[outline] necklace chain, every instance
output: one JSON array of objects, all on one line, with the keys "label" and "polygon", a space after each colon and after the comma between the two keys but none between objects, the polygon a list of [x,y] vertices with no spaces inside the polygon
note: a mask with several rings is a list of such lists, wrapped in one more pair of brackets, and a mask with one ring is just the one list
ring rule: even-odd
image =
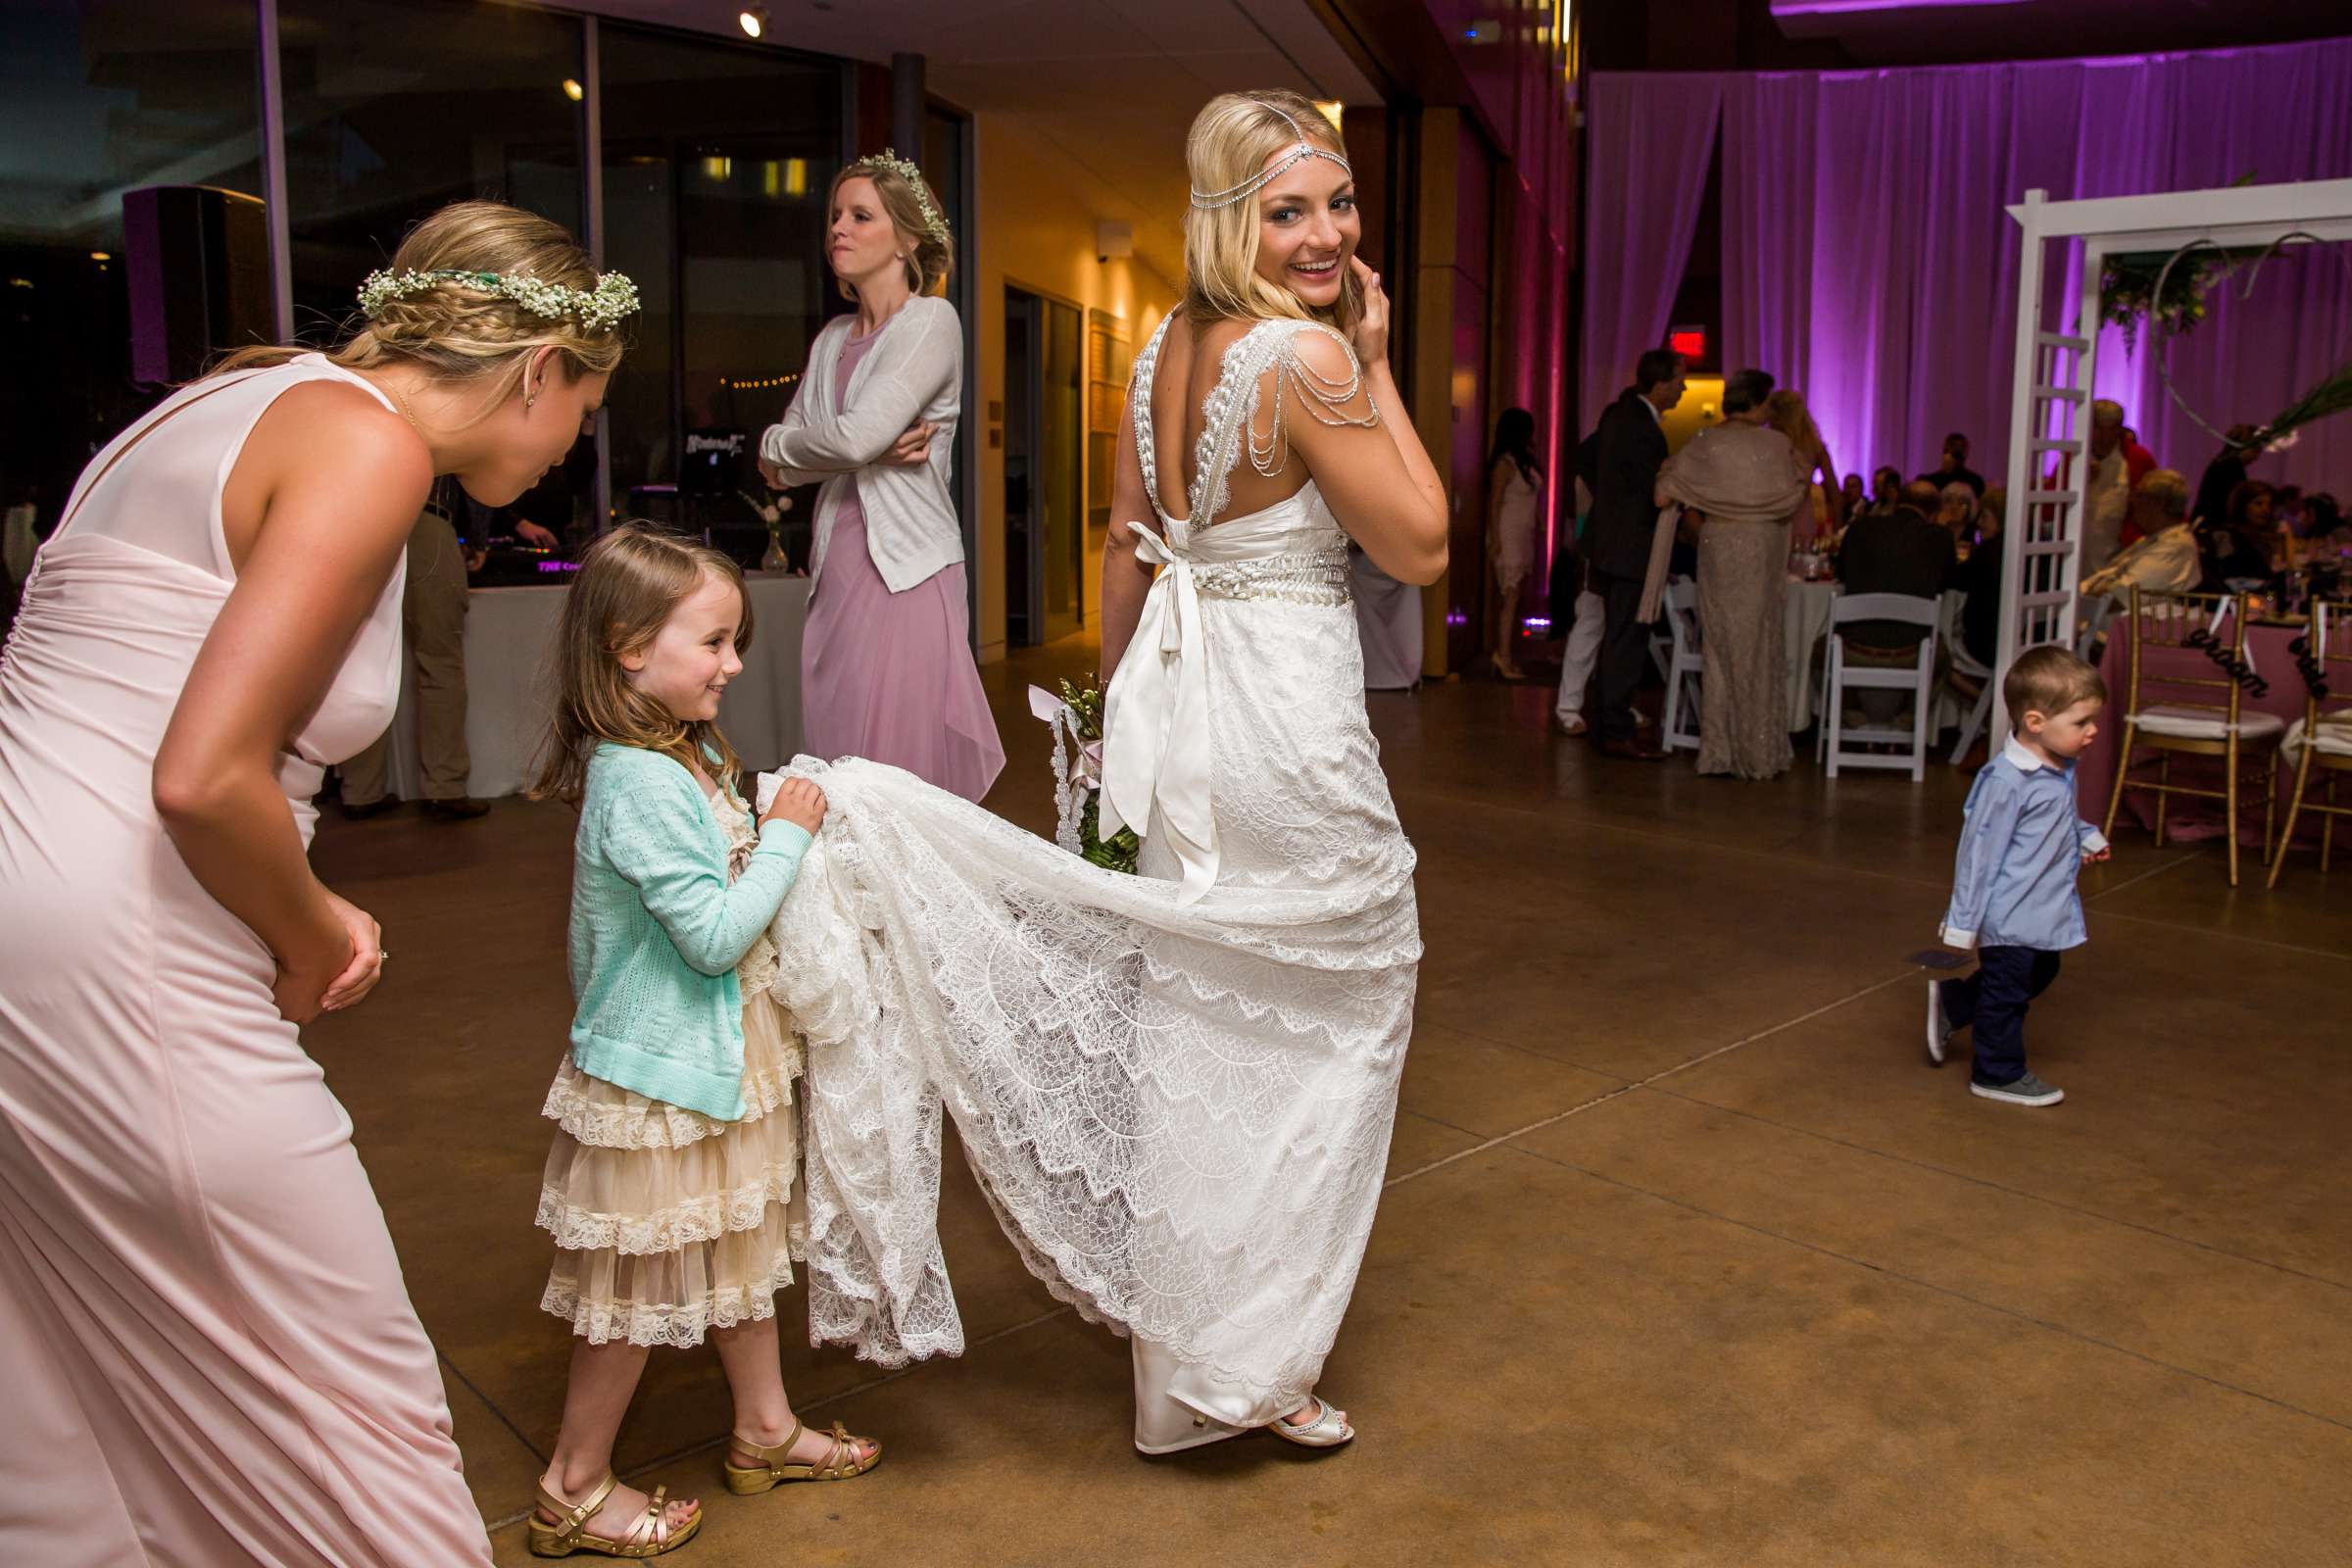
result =
[{"label": "necklace chain", "polygon": [[421,425],[416,418],[405,395],[396,384],[387,381],[383,383],[383,388],[391,395],[404,417],[421,437],[423,433]]}]

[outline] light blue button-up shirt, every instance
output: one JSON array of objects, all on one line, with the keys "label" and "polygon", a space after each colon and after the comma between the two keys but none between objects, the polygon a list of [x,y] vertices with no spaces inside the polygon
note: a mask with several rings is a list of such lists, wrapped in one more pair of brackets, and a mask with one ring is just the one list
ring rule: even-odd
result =
[{"label": "light blue button-up shirt", "polygon": [[2074,763],[2046,763],[2011,736],[1999,756],[1980,770],[1965,807],[1965,822],[1956,858],[1954,887],[1940,936],[1950,947],[1997,946],[2058,951],[2082,945],[2088,938],[2077,883],[2082,858],[2107,849],[2103,835],[2078,816]]}]

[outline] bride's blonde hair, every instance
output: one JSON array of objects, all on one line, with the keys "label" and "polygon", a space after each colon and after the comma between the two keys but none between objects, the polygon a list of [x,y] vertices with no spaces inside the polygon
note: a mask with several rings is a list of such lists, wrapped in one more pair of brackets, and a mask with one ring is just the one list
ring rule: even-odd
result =
[{"label": "bride's blonde hair", "polygon": [[[1257,199],[1252,195],[1218,206],[1192,206],[1185,224],[1186,290],[1180,308],[1196,327],[1225,318],[1314,319],[1348,333],[1363,313],[1363,294],[1352,271],[1344,272],[1341,296],[1333,307],[1310,307],[1289,288],[1269,281],[1256,271],[1261,226]],[[1228,192],[1259,174],[1271,158],[1305,139],[1346,157],[1342,137],[1311,102],[1292,91],[1270,90],[1214,97],[1199,114],[1188,136],[1187,161],[1193,190],[1200,192]]]}]

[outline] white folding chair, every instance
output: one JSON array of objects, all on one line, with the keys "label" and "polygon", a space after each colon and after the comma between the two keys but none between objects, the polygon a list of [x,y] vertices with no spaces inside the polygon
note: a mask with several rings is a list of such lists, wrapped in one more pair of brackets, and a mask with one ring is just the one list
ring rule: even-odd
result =
[{"label": "white folding chair", "polygon": [[1942,617],[1937,631],[1947,652],[1950,672],[1970,677],[1981,689],[1960,730],[1959,738],[1948,760],[1951,765],[1959,766],[1988,723],[1994,688],[1991,670],[1969,654],[1958,625],[1968,597],[1964,590],[1947,591],[1942,598]]},{"label": "white folding chair", "polygon": [[[1939,607],[1936,600],[1897,594],[1841,595],[1833,608],[1822,686],[1822,715],[1816,757],[1826,760],[1828,776],[1835,779],[1842,766],[1908,769],[1915,784],[1924,780],[1934,691]],[[1915,662],[1910,666],[1849,666],[1845,661],[1844,628],[1856,621],[1891,621],[1918,625],[1923,631]],[[1914,695],[1912,727],[1907,731],[1890,728],[1847,727],[1844,723],[1844,692],[1865,689],[1909,690]],[[1848,744],[1908,746],[1908,753],[1891,755],[1846,750]]]},{"label": "white folding chair", "polygon": [[1662,747],[1668,751],[1700,748],[1701,683],[1704,665],[1695,582],[1685,577],[1668,582],[1663,597],[1669,649],[1666,670],[1666,694],[1662,724]]},{"label": "white folding chair", "polygon": [[[1662,615],[1659,621],[1655,622],[1649,639],[1649,650],[1653,665],[1662,681],[1671,687],[1673,651],[1669,616]],[[1669,593],[1675,582],[1689,579],[1669,579],[1667,587]]]}]

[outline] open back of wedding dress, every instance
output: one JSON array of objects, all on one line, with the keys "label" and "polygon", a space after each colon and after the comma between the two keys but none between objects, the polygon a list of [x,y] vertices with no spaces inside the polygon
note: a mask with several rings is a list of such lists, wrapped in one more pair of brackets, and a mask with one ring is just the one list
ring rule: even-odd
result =
[{"label": "open back of wedding dress", "polygon": [[1293,339],[1321,325],[1269,319],[1231,345],[1207,404],[1186,521],[1160,511],[1150,395],[1166,323],[1136,363],[1131,392],[1137,446],[1157,527],[1132,522],[1141,558],[1161,567],[1107,696],[1102,833],[1126,819],[1144,831],[1140,877],[1108,872],[899,770],[858,760],[803,765],[827,791],[832,812],[774,929],[784,963],[775,993],[808,1037],[807,1147],[811,1334],[887,1365],[963,1346],[935,1224],[944,1102],[982,1189],[1031,1270],[1078,1312],[1136,1338],[1137,1446],[1157,1452],[1211,1441],[1298,1408],[1316,1382],[1352,1290],[1382,1184],[1420,956],[1410,848],[1400,832],[1367,722],[1344,535],[1313,485],[1249,515],[1224,519],[1229,477],[1246,446],[1261,472],[1279,472],[1286,420],[1332,417],[1348,393],[1298,360]]}]

